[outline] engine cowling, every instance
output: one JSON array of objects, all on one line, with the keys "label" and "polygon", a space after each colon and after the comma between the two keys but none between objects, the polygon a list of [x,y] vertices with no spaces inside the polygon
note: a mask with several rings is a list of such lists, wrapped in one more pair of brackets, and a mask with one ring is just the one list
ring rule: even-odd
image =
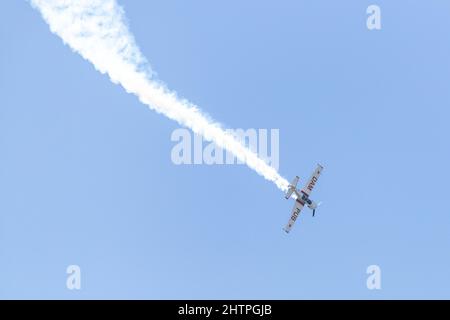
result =
[{"label": "engine cowling", "polygon": [[313,210],[315,210],[317,208],[317,204],[313,201],[310,201],[310,203],[308,203],[308,207]]}]

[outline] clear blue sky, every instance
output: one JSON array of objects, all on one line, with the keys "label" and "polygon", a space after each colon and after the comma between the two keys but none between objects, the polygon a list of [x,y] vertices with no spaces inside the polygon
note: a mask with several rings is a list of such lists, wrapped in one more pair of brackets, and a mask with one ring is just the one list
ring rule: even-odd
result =
[{"label": "clear blue sky", "polygon": [[[306,179],[319,161],[326,167],[313,197],[324,202],[314,219],[306,209],[289,236],[282,231],[290,215],[292,201],[285,201],[281,192],[245,166],[174,166],[171,161],[171,133],[178,125],[153,112],[111,82],[49,32],[49,28],[27,1],[3,0],[0,19],[0,298],[148,298],[152,299],[243,298],[291,299],[308,298],[450,298],[450,210],[447,202],[449,189],[450,49],[450,4],[444,1],[247,1],[121,1],[138,44],[162,80],[229,128],[280,128],[280,173],[290,180],[296,174]],[[366,7],[374,2],[382,9],[382,31],[371,31],[366,28]],[[66,288],[66,266],[74,264],[82,267],[82,290],[73,292]],[[373,291],[366,289],[366,266],[378,264],[382,271],[382,290]]]}]

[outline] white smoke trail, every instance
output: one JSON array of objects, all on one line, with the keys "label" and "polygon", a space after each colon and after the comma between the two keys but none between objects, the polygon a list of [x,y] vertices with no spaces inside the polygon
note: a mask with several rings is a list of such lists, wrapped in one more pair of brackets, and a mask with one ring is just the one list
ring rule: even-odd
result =
[{"label": "white smoke trail", "polygon": [[123,10],[115,0],[31,0],[32,5],[38,9],[50,27],[51,31],[57,35],[76,52],[92,63],[97,70],[104,74],[108,74],[112,82],[120,84],[127,92],[135,94],[141,102],[157,112],[162,114],[197,133],[203,136],[205,140],[214,142],[220,147],[230,152],[247,165],[265,178],[275,183],[279,189],[286,191],[289,185],[288,181],[279,175],[276,170],[268,165],[253,152],[247,148],[231,134],[222,129],[220,125],[207,117],[193,104],[177,97],[176,93],[168,90],[163,83],[154,79],[150,66],[136,44],[133,36],[127,27]]}]

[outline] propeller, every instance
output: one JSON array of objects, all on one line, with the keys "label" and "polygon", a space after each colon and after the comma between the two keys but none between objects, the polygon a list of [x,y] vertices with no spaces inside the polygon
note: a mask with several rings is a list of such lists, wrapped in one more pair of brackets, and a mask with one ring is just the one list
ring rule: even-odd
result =
[{"label": "propeller", "polygon": [[315,214],[316,209],[321,206],[322,202],[319,202],[316,207],[315,209],[313,209],[312,217],[313,216],[314,218]]}]

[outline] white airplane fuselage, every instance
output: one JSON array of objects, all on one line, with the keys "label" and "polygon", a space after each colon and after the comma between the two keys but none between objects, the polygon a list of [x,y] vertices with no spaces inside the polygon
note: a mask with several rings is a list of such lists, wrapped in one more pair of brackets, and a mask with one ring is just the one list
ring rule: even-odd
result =
[{"label": "white airplane fuselage", "polygon": [[314,210],[317,208],[317,204],[312,200],[310,199],[308,195],[303,192],[299,191],[296,189],[295,188],[294,192],[296,195],[297,196],[296,201],[298,201],[304,205],[307,205],[310,209]]},{"label": "white airplane fuselage", "polygon": [[288,234],[298,217],[302,209],[305,205],[312,210],[312,216],[314,217],[318,205],[312,200],[309,197],[315,186],[323,168],[320,164],[319,164],[306,184],[302,190],[297,189],[297,185],[299,181],[299,177],[297,175],[289,185],[286,191],[285,198],[288,199],[294,194],[296,195],[293,197],[295,200],[294,206],[291,212],[291,216],[289,221],[284,229]]}]

